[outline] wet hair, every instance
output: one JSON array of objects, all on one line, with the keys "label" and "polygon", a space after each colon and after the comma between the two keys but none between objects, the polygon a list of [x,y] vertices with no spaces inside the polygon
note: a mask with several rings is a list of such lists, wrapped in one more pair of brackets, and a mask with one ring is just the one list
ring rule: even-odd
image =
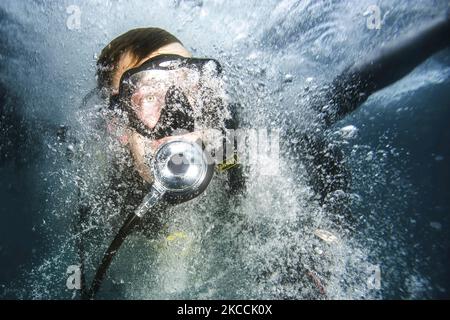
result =
[{"label": "wet hair", "polygon": [[103,49],[97,62],[97,85],[98,89],[111,88],[113,79],[118,67],[120,60],[124,54],[130,54],[134,62],[137,63],[145,58],[152,53],[164,46],[174,43],[178,43],[182,44],[180,40],[170,33],[160,28],[137,28],[129,31],[121,35],[112,41]]}]

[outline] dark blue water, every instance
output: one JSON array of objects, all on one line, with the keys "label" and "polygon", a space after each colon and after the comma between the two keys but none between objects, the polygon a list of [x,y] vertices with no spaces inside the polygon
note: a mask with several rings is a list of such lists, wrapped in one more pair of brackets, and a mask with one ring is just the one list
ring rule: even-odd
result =
[{"label": "dark blue water", "polygon": [[[450,98],[449,90],[450,82],[445,76],[439,82],[402,95],[395,101],[386,100],[386,95],[402,90],[401,84],[393,87],[371,99],[363,108],[344,121],[344,123],[360,123],[359,137],[352,143],[370,147],[352,154],[348,153],[351,162],[360,177],[354,185],[363,199],[360,208],[354,211],[366,212],[366,227],[379,235],[378,252],[384,276],[390,279],[384,288],[388,293],[385,298],[448,298],[450,274],[448,268],[450,253],[449,214],[450,210],[449,189],[450,162],[449,158],[450,132],[447,119],[450,114],[449,104]],[[384,161],[379,152],[372,161],[365,160],[368,151],[381,151],[382,155],[395,149]],[[414,291],[404,279],[420,279],[420,275],[426,275],[426,281],[421,281]],[[434,59],[448,66],[449,55],[447,51]],[[373,172],[370,162],[383,161],[382,170]],[[405,255],[405,261],[400,266],[394,258],[393,254]],[[411,77],[419,76],[428,66],[422,66]],[[370,203],[363,201],[370,198]]]}]

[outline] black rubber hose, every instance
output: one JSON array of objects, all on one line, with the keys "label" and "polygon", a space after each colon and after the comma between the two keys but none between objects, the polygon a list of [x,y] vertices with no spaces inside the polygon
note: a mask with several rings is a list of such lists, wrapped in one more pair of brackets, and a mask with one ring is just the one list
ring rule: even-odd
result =
[{"label": "black rubber hose", "polygon": [[96,272],[89,294],[89,299],[94,299],[96,295],[99,290],[105,275],[114,257],[126,238],[131,233],[133,229],[142,219],[132,212],[127,218],[118,233],[114,239],[111,243],[104,256],[101,263]]}]

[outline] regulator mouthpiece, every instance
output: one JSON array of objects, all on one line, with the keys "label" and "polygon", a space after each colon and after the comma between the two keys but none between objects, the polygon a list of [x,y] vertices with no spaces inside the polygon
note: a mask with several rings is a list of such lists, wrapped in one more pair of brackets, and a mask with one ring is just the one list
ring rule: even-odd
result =
[{"label": "regulator mouthpiece", "polygon": [[163,197],[170,202],[181,203],[193,199],[204,191],[209,184],[212,178],[214,170],[213,162],[199,144],[183,140],[174,140],[166,143],[159,147],[154,156],[150,164],[152,168],[155,181],[152,186],[150,193],[145,197],[143,202],[136,212],[137,216],[142,217],[146,214],[148,210],[159,202]]}]

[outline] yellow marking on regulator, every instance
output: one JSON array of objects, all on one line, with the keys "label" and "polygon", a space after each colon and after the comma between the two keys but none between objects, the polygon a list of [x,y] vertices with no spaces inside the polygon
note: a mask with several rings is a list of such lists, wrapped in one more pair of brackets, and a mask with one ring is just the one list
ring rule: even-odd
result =
[{"label": "yellow marking on regulator", "polygon": [[239,159],[237,154],[235,152],[234,155],[228,159],[223,162],[218,164],[217,167],[218,172],[220,172],[220,173],[231,169],[239,165]]},{"label": "yellow marking on regulator", "polygon": [[192,249],[192,243],[193,239],[187,234],[184,232],[175,232],[166,237],[166,248],[167,248],[171,247],[173,251],[172,254],[179,257],[184,257],[188,256]]},{"label": "yellow marking on regulator", "polygon": [[166,240],[169,241],[174,241],[178,239],[186,239],[189,237],[183,232],[175,232],[167,236]]}]

